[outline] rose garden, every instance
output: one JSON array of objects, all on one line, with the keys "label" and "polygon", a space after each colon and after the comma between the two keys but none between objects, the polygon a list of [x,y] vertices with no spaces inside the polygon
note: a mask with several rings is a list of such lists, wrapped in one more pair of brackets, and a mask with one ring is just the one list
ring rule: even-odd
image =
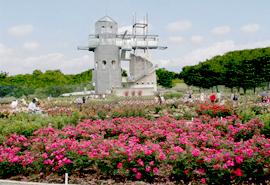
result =
[{"label": "rose garden", "polygon": [[[88,176],[88,183],[93,182],[97,183],[101,180],[112,180],[119,183],[123,182],[142,181],[149,183],[172,183],[217,184],[260,183],[267,183],[270,175],[269,105],[256,104],[249,106],[240,105],[236,108],[229,104],[223,105],[208,103],[184,103],[180,100],[175,100],[170,102],[159,105],[149,103],[144,105],[122,101],[123,104],[115,103],[99,103],[95,105],[84,105],[82,111],[78,111],[76,107],[66,105],[62,102],[58,102],[58,106],[47,104],[43,106],[47,112],[47,116],[29,115],[22,113],[2,113],[0,149],[0,178],[5,179],[11,179],[36,181],[63,182],[63,175],[69,172],[72,183],[82,183]],[[96,107],[95,111],[91,106]]]}]

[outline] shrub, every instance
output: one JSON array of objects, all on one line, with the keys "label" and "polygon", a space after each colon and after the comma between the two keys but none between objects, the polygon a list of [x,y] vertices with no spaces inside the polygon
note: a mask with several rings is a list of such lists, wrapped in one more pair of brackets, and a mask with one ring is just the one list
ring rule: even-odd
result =
[{"label": "shrub", "polygon": [[197,107],[196,111],[198,114],[199,115],[208,115],[212,117],[224,117],[232,115],[232,110],[231,110],[228,108],[222,105],[214,104],[202,104]]}]

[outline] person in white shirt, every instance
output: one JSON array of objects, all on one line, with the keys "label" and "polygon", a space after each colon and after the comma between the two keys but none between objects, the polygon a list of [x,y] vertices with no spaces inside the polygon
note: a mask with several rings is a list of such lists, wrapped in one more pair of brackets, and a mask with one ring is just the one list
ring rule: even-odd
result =
[{"label": "person in white shirt", "polygon": [[82,109],[83,99],[80,97],[76,99],[75,102],[77,105],[80,111],[82,111]]},{"label": "person in white shirt", "polygon": [[28,107],[28,111],[31,113],[41,113],[41,112],[40,108],[35,104],[37,104],[37,100],[34,98],[31,103],[29,103]]},{"label": "person in white shirt", "polygon": [[18,105],[18,100],[14,100],[16,101],[12,101],[10,106],[12,109],[16,109]]},{"label": "person in white shirt", "polygon": [[205,101],[205,94],[202,92],[200,95],[200,101],[203,102]]}]

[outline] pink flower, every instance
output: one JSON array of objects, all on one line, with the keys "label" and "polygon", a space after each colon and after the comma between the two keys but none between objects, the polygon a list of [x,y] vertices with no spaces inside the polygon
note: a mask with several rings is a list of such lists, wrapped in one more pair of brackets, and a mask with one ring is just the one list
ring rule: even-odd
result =
[{"label": "pink flower", "polygon": [[156,167],[154,167],[153,170],[154,175],[157,175],[159,171],[160,170]]},{"label": "pink flower", "polygon": [[201,179],[201,183],[206,184],[206,180],[207,179],[203,178]]},{"label": "pink flower", "polygon": [[170,158],[172,160],[176,160],[176,156],[175,155],[171,155]]},{"label": "pink flower", "polygon": [[254,152],[250,149],[248,149],[246,150],[248,157],[252,157],[253,153]]},{"label": "pink flower", "polygon": [[137,172],[135,178],[137,179],[141,179],[142,175],[140,172]]},{"label": "pink flower", "polygon": [[69,164],[73,162],[69,159],[65,157],[62,161],[64,162],[62,163]]},{"label": "pink flower", "polygon": [[42,158],[47,159],[45,158],[49,158],[48,157],[47,153],[43,153],[42,156]]},{"label": "pink flower", "polygon": [[149,164],[151,166],[155,165],[154,164],[154,161],[150,161]]},{"label": "pink flower", "polygon": [[144,162],[140,159],[138,159],[137,162],[140,166],[144,166]]},{"label": "pink flower", "polygon": [[243,176],[242,170],[239,168],[238,168],[232,172],[235,174],[235,175],[240,177]]},{"label": "pink flower", "polygon": [[199,169],[197,169],[197,173],[201,174],[205,174],[205,169],[201,168]]},{"label": "pink flower", "polygon": [[237,164],[241,164],[243,161],[243,157],[239,156],[236,156],[235,159]]},{"label": "pink flower", "polygon": [[148,174],[151,170],[151,167],[149,166],[147,166],[145,170]]},{"label": "pink flower", "polygon": [[117,168],[119,169],[122,168],[123,164],[122,162],[121,162],[117,164]]},{"label": "pink flower", "polygon": [[221,168],[221,165],[220,164],[217,164],[213,165],[213,167],[216,171],[217,170]]},{"label": "pink flower", "polygon": [[139,172],[138,171],[138,169],[136,168],[132,168],[132,171],[135,173]]},{"label": "pink flower", "polygon": [[233,166],[234,166],[234,162],[230,160],[229,159],[226,163],[228,167]]},{"label": "pink flower", "polygon": [[192,154],[194,157],[198,157],[200,155],[200,151],[198,149],[194,149],[192,152]]},{"label": "pink flower", "polygon": [[177,146],[175,147],[174,148],[174,152],[177,153],[182,153],[184,151],[181,147]]},{"label": "pink flower", "polygon": [[49,159],[48,159],[44,161],[44,164],[48,165],[52,165],[53,163],[53,161]]},{"label": "pink flower", "polygon": [[159,155],[159,159],[161,160],[165,160],[166,158],[166,156],[162,151]]},{"label": "pink flower", "polygon": [[148,149],[144,151],[145,155],[150,155],[154,152],[153,151]]}]

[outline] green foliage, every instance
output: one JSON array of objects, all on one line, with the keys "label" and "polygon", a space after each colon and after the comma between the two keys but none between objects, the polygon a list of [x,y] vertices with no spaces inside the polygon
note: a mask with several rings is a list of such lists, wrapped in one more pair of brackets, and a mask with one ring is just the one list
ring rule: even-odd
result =
[{"label": "green foliage", "polygon": [[99,119],[104,120],[105,119],[107,115],[106,111],[101,110],[100,109],[97,113]]},{"label": "green foliage", "polygon": [[184,95],[180,92],[170,92],[166,93],[163,95],[165,99],[171,99],[175,98],[178,99],[182,97]]},{"label": "green foliage", "polygon": [[184,83],[184,81],[182,79],[176,78],[172,80],[172,85],[175,86],[178,84]]},{"label": "green foliage", "polygon": [[1,80],[6,78],[8,75],[8,73],[4,72],[0,72],[0,78]]},{"label": "green foliage", "polygon": [[121,68],[121,73],[122,77],[127,77],[128,75],[126,70],[122,69]]},{"label": "green foliage", "polygon": [[71,124],[76,125],[81,119],[81,117],[75,112],[71,116],[67,116],[63,115],[55,116],[39,115],[35,114],[19,113],[15,115],[9,116],[10,117],[4,119],[0,119],[0,135],[9,135],[10,133],[23,135],[28,136],[32,135],[34,131],[38,129],[43,127],[47,127],[50,124],[52,127],[60,129],[69,124]]},{"label": "green foliage", "polygon": [[58,96],[64,93],[70,92],[78,90],[83,90],[84,87],[88,85],[92,78],[92,69],[75,75],[67,75],[63,74],[60,70],[48,70],[43,73],[39,70],[35,70],[32,74],[19,75],[11,76],[7,76],[7,73],[0,73],[0,97],[10,96],[19,97],[27,95],[35,94],[39,96],[45,95],[43,96]]},{"label": "green foliage", "polygon": [[260,49],[255,49],[236,51],[230,52],[222,56],[217,56],[193,66],[188,66],[184,67],[180,75],[184,80],[187,85],[191,85],[196,86],[202,88],[209,88],[220,85],[224,85],[230,88],[243,88],[244,92],[248,89],[252,89],[255,91],[257,87],[264,85],[270,81],[270,48],[258,48]]},{"label": "green foliage", "polygon": [[176,73],[169,71],[164,68],[161,68],[156,71],[157,77],[158,78],[157,81],[158,84],[164,87],[169,88],[173,87],[172,81],[174,81],[172,80],[178,77]]},{"label": "green foliage", "polygon": [[259,115],[259,117],[262,121],[264,123],[264,127],[261,131],[262,135],[263,134],[268,138],[270,138],[270,113],[266,114]]}]

